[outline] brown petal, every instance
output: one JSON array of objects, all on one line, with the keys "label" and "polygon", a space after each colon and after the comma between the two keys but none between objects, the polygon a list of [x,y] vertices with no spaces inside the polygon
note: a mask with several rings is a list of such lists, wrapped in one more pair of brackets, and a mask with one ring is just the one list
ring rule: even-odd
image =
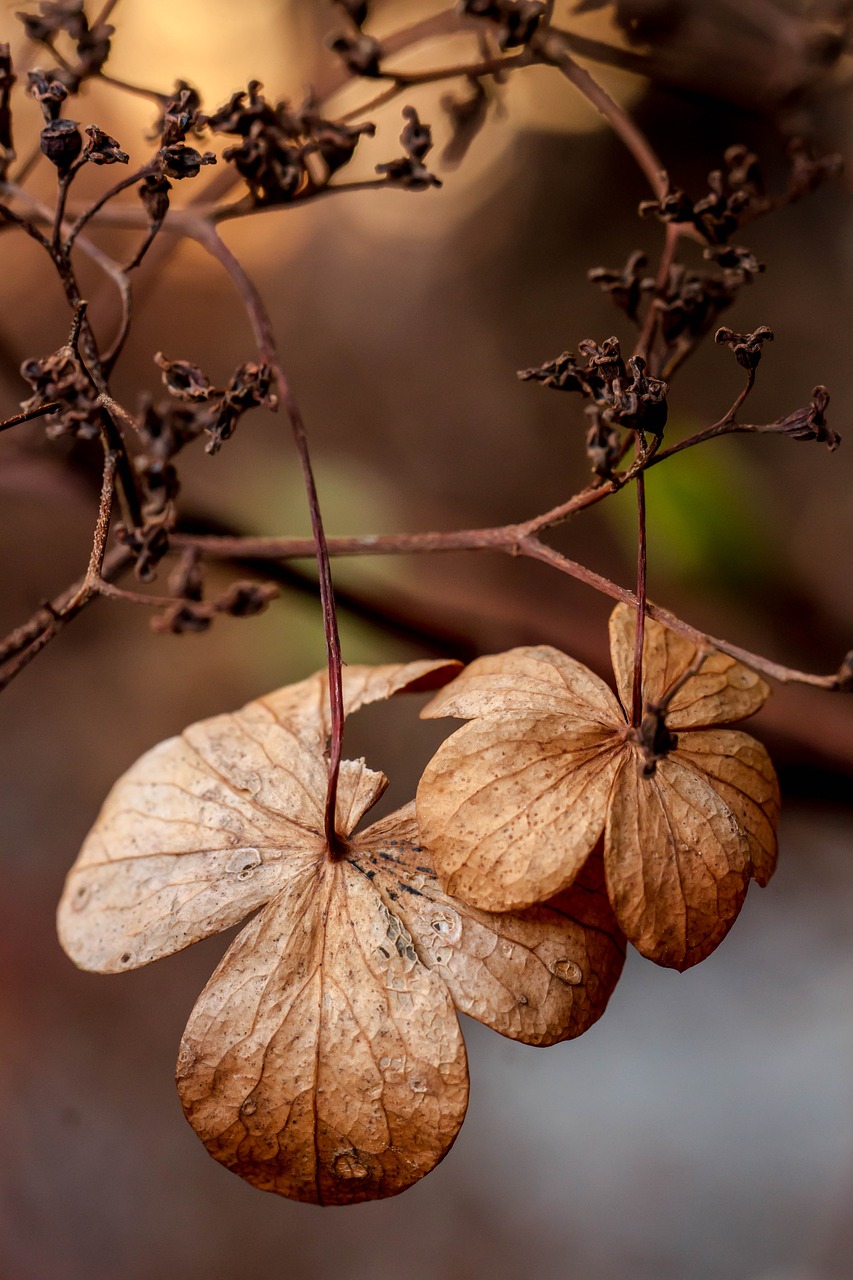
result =
[{"label": "brown petal", "polygon": [[633,751],[627,751],[612,791],[605,834],[605,865],[610,898],[622,930],[640,952],[657,963],[682,970],[702,960],[714,950],[730,928],[742,905],[750,877],[750,851],[732,812],[705,778],[669,757],[659,762],[653,778],[641,777]]},{"label": "brown petal", "polygon": [[[241,791],[211,768],[184,738],[172,738],[148,752],[115,784],[67,879],[57,916],[60,940],[67,953],[82,968],[110,973],[143,965],[234,924],[268,900],[286,879],[316,857],[320,838],[299,826],[285,824],[257,806],[250,794]],[[289,842],[287,853],[283,852],[285,836]]]},{"label": "brown petal", "polygon": [[464,1118],[467,1101],[467,1073],[464,1044],[445,984],[419,962],[409,936],[366,877],[350,863],[326,863],[316,872],[291,883],[236,939],[199,999],[187,1026],[178,1059],[178,1087],[187,1117],[213,1156],[256,1186],[293,1198],[323,1204],[343,1204],[395,1195],[424,1175],[446,1154]]},{"label": "brown petal", "polygon": [[734,730],[709,730],[684,733],[680,735],[674,758],[705,776],[715,791],[730,808],[747,839],[752,861],[752,875],[760,885],[766,885],[775,870],[777,850],[776,832],[780,803],[779,786],[771,760],[763,745],[747,734]]},{"label": "brown petal", "polygon": [[498,914],[483,912],[445,893],[436,877],[426,850],[419,846],[414,804],[369,828],[355,843],[352,854],[411,936],[419,958],[445,981],[457,1008],[508,1037],[531,1044],[548,1045],[580,1035],[602,1015],[624,964],[624,942],[610,908],[600,871],[579,876],[577,885],[549,904],[522,911]]},{"label": "brown petal", "polygon": [[[697,673],[688,678],[672,699],[667,715],[667,725],[673,730],[735,721],[754,714],[771,694],[768,685],[754,672],[728,655],[715,651],[706,659]],[[643,654],[643,702],[659,702],[693,662],[697,653],[697,645],[648,616],[645,622]],[[631,706],[636,625],[636,610],[627,604],[618,604],[611,615],[610,624],[611,653],[618,691],[624,707]]]},{"label": "brown petal", "polygon": [[431,853],[439,877],[449,893],[487,911],[509,911],[549,899],[572,882],[601,834],[619,745],[612,732],[594,726],[567,734],[563,718],[527,716],[504,721],[475,721],[456,732],[440,748],[427,767],[418,788],[417,809],[422,841]]},{"label": "brown petal", "polygon": [[608,686],[580,663],[550,646],[516,648],[507,652],[477,659],[468,666],[445,688],[430,701],[421,713],[424,718],[455,716],[462,718],[529,715],[562,717],[567,723],[610,726],[624,723],[622,711]]}]

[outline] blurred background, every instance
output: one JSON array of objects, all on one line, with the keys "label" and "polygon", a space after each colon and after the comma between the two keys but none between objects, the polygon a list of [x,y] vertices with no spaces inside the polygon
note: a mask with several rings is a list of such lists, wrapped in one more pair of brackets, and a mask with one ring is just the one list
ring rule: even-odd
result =
[{"label": "blurred background", "polygon": [[[171,1076],[179,1036],[194,999],[225,949],[220,937],[142,972],[107,979],[76,972],[57,946],[52,919],[64,877],[114,778],[155,741],[323,665],[320,613],[311,595],[291,589],[257,620],[221,619],[206,636],[154,636],[142,610],[105,600],[80,618],[3,694],[0,780],[2,876],[0,1105],[4,1109],[0,1273],[11,1280],[273,1277],[438,1280],[531,1275],[559,1280],[842,1280],[853,1275],[853,805],[853,713],[847,700],[802,688],[780,688],[754,723],[778,762],[784,793],[780,870],[768,890],[753,891],[732,934],[710,961],[680,977],[631,956],[604,1020],[578,1043],[536,1052],[465,1022],[473,1075],[470,1115],[446,1163],[398,1200],[328,1213],[257,1193],[210,1160],[183,1120]],[[329,533],[462,528],[518,520],[556,504],[587,482],[580,401],[516,381],[515,371],[616,333],[630,346],[631,326],[585,275],[590,266],[620,267],[635,247],[657,256],[661,228],[635,215],[646,188],[632,161],[557,72],[534,67],[509,77],[492,118],[458,168],[443,162],[445,85],[426,86],[381,110],[347,177],[399,155],[400,105],[410,100],[434,127],[440,190],[351,193],[225,225],[223,235],[262,288],[308,428]],[[678,457],[649,475],[650,596],[695,624],[784,662],[830,672],[853,643],[853,490],[848,439],[838,453],[776,437],[732,437]],[[842,39],[848,4],[766,0],[651,0],[577,6],[557,1],[559,22],[643,59],[648,76],[605,67],[599,77],[642,125],[677,181],[698,197],[728,144],[743,141],[760,154],[772,190],[785,186],[785,132],[806,132],[821,152],[851,153],[850,63]],[[378,662],[550,641],[606,674],[609,601],[537,564],[478,554],[336,563],[345,659]],[[832,390],[831,426],[849,435],[853,249],[848,175],[739,235],[769,266],[724,318],[736,330],[772,326],[749,417],[768,421],[807,403],[816,382]],[[325,1],[121,0],[110,73],[167,90],[179,76],[198,86],[210,111],[255,77],[271,97],[297,100],[336,67],[323,41],[341,22]],[[88,557],[99,480],[95,453],[46,439],[37,424],[0,435],[0,609],[4,634],[79,575]],[[136,321],[113,388],[127,406],[161,390],[153,352],[198,361],[216,383],[255,352],[232,287],[194,244],[139,271]],[[297,465],[283,419],[254,412],[218,456],[183,455],[184,512],[253,533],[304,535],[309,528]],[[28,392],[16,368],[66,341],[68,314],[36,244],[8,232],[0,238],[0,391],[4,418]],[[446,726],[416,722],[416,703],[369,708],[348,726],[346,749],[393,775],[386,806],[405,802]],[[582,516],[553,539],[568,555],[629,586],[634,573],[634,501],[623,493]],[[705,344],[678,376],[671,396],[670,441],[717,420],[741,385],[729,353]],[[69,114],[110,131],[138,164],[149,155],[153,104],[94,84]],[[390,0],[373,5],[378,36],[442,9],[442,4]],[[108,335],[118,318],[109,282],[82,263],[95,326]],[[401,54],[394,64],[415,70],[457,60],[472,47],[444,40]],[[24,156],[39,130],[36,106],[19,93],[16,144]],[[28,65],[12,4],[3,5],[1,36]],[[97,241],[123,259],[139,236],[102,228]],[[342,91],[331,105],[341,113],[370,95],[370,86]],[[35,168],[29,189],[52,201],[53,175]]]}]

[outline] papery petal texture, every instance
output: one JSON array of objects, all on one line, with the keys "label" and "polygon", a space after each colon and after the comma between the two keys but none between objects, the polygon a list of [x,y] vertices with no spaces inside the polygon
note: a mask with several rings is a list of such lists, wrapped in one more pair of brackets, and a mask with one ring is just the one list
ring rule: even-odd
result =
[{"label": "papery petal texture", "polygon": [[605,866],[608,889],[617,919],[625,935],[642,954],[657,963],[683,970],[706,958],[728,932],[741,907],[748,886],[751,867],[748,844],[734,816],[707,779],[670,757],[659,762],[653,778],[643,777],[630,756],[624,757],[611,797],[605,839]]}]

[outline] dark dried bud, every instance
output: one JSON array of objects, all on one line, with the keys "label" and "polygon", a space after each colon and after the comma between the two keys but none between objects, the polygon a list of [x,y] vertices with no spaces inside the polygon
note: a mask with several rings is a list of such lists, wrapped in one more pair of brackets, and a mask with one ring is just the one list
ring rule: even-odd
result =
[{"label": "dark dried bud", "polygon": [[595,474],[606,479],[611,479],[622,455],[622,436],[617,428],[604,420],[597,405],[589,405],[586,409],[591,424],[586,433],[586,451]]},{"label": "dark dried bud", "polygon": [[772,331],[766,326],[759,326],[755,331],[745,334],[741,334],[724,327],[719,328],[715,335],[715,343],[728,346],[741,366],[750,371],[755,369],[760,361],[762,354],[762,349],[765,342],[773,341],[774,336]]},{"label": "dark dried bud", "polygon": [[271,601],[279,596],[278,587],[270,583],[258,583],[246,580],[239,580],[234,582],[220,598],[216,600],[214,607],[215,611],[235,617],[249,617],[258,615],[265,610]]},{"label": "dark dried bud", "polygon": [[219,451],[223,443],[232,436],[242,414],[253,408],[263,406],[274,407],[276,399],[272,391],[272,371],[268,366],[247,362],[235,370],[223,395],[216,418],[205,430],[210,438],[206,446],[206,452],[212,455]]},{"label": "dark dried bud", "polygon": [[829,392],[825,386],[819,385],[813,389],[811,402],[809,406],[798,410],[768,427],[768,430],[785,434],[796,440],[813,441],[824,443],[830,451],[835,451],[841,442],[841,436],[829,427],[825,415],[830,399]]},{"label": "dark dried bud", "polygon": [[145,492],[145,513],[150,516],[160,516],[165,512],[167,505],[176,499],[180,491],[180,483],[176,469],[172,464],[157,458],[150,458],[144,455],[137,458],[135,464]]},{"label": "dark dried bud", "polygon": [[161,223],[167,214],[169,207],[169,192],[171,188],[171,184],[163,174],[145,176],[138,188],[138,193],[152,223],[157,224]]},{"label": "dark dried bud", "polygon": [[613,385],[614,400],[612,415],[621,426],[635,428],[661,436],[666,424],[668,413],[667,395],[668,383],[646,373],[646,363],[640,356],[630,357],[628,363],[633,380],[624,387],[620,378],[618,387],[615,379]]},{"label": "dark dried bud", "polygon": [[164,524],[153,521],[138,529],[133,529],[121,524],[116,527],[116,540],[130,548],[135,556],[134,573],[141,582],[149,582],[154,579],[156,566],[168,552],[170,547],[168,531]]},{"label": "dark dried bud", "polygon": [[617,337],[613,336],[603,341],[600,345],[591,339],[582,340],[578,345],[578,352],[589,357],[590,371],[608,387],[615,378],[624,378],[627,372],[621,353],[621,346]]},{"label": "dark dried bud", "polygon": [[722,246],[708,246],[703,251],[703,255],[707,260],[715,262],[722,270],[741,273],[745,281],[751,280],[752,276],[763,273],[765,269],[765,264],[759,261],[753,251],[743,246],[720,245]]},{"label": "dark dried bud", "polygon": [[198,366],[188,361],[180,360],[171,360],[164,356],[162,352],[157,352],[154,357],[154,361],[161,370],[163,383],[172,395],[183,401],[206,401],[223,394],[213,387],[207,377]]},{"label": "dark dried bud", "polygon": [[789,175],[788,194],[790,199],[795,200],[814,191],[826,181],[839,175],[843,169],[843,157],[836,153],[821,157],[814,157],[807,143],[802,138],[793,138],[788,145],[788,153],[791,167]]},{"label": "dark dried bud", "polygon": [[733,189],[749,188],[755,195],[762,196],[765,190],[764,180],[758,156],[742,143],[728,147],[724,154],[724,162],[727,168],[727,176],[729,184]]},{"label": "dark dried bud", "polygon": [[658,200],[645,200],[640,203],[638,210],[641,217],[655,216],[660,220],[666,222],[693,222],[693,203],[683,190],[676,188],[671,188]]},{"label": "dark dried bud", "polygon": [[402,108],[402,114],[406,122],[400,137],[400,142],[407,155],[422,161],[433,147],[432,133],[430,126],[421,122],[417,111],[411,104]]},{"label": "dark dried bud", "polygon": [[23,23],[28,38],[41,42],[48,42],[58,32],[63,31],[76,40],[81,38],[88,29],[88,23],[84,11],[84,0],[41,0],[39,5],[40,13],[35,15],[18,12],[15,16]]},{"label": "dark dried bud", "polygon": [[608,270],[602,267],[591,269],[587,274],[590,281],[599,284],[603,291],[609,293],[614,302],[631,320],[636,321],[642,293],[642,271],[647,265],[646,255],[640,251],[634,251],[621,271]]},{"label": "dark dried bud", "polygon": [[200,153],[195,149],[182,143],[178,143],[173,145],[162,148],[159,153],[164,172],[168,177],[180,180],[197,176],[202,166],[217,164],[217,158],[213,152]]},{"label": "dark dried bud", "polygon": [[564,352],[554,360],[537,367],[518,371],[517,376],[520,381],[536,381],[547,387],[564,391],[579,391],[587,395],[588,387],[572,353]]},{"label": "dark dried bud", "polygon": [[57,402],[60,407],[45,418],[46,433],[50,439],[71,436],[80,439],[89,439],[98,436],[99,411],[96,392],[71,349],[65,346],[45,357],[25,360],[20,368],[21,375],[31,386],[34,394],[21,406],[25,410],[36,408],[50,402]]},{"label": "dark dried bud", "polygon": [[166,105],[162,120],[157,128],[161,136],[162,147],[169,147],[185,141],[187,133],[196,127],[201,100],[198,92],[185,82],[180,81],[175,94]]},{"label": "dark dried bud", "polygon": [[62,119],[58,119],[45,126],[40,135],[40,144],[42,152],[57,169],[60,176],[65,176],[81,153],[83,142],[76,122]]},{"label": "dark dried bud", "polygon": [[311,137],[324,161],[330,176],[349,163],[362,136],[375,136],[375,125],[369,122],[356,126],[343,125],[325,121],[317,121],[311,131]]},{"label": "dark dried bud", "polygon": [[413,191],[423,190],[429,187],[441,187],[442,183],[440,179],[429,171],[416,157],[408,156],[375,166],[376,172],[385,176],[388,183]]},{"label": "dark dried bud", "polygon": [[27,73],[32,96],[39,104],[46,122],[50,123],[58,119],[63,101],[68,97],[68,90],[58,79],[50,77],[40,69],[35,69]]},{"label": "dark dried bud", "polygon": [[462,12],[468,16],[485,18],[498,24],[498,42],[502,49],[525,45],[532,39],[546,10],[545,4],[530,0],[462,0]]},{"label": "dark dried bud", "polygon": [[122,151],[117,141],[98,127],[94,125],[86,127],[85,131],[89,139],[84,151],[85,159],[97,165],[112,164],[116,163],[127,164],[129,159],[128,154]]},{"label": "dark dried bud", "polygon": [[381,46],[377,40],[363,33],[356,36],[341,34],[332,40],[329,47],[341,57],[347,68],[353,75],[365,77],[375,77],[380,74]]},{"label": "dark dried bud", "polygon": [[202,633],[208,630],[211,624],[211,606],[202,602],[184,601],[178,601],[160,613],[154,614],[151,620],[151,628],[157,633],[180,635],[190,633]]}]

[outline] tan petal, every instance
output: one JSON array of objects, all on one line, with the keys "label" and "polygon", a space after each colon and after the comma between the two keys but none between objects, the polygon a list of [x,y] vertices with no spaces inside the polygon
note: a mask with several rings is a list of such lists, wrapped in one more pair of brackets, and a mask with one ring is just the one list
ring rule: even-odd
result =
[{"label": "tan petal", "polygon": [[[669,704],[667,723],[672,730],[736,721],[752,715],[763,705],[770,693],[769,687],[756,673],[726,654],[714,651],[704,662],[697,673],[688,678]],[[645,702],[658,702],[695,660],[697,652],[696,644],[647,616],[645,623],[643,654],[643,696]],[[637,611],[629,605],[618,604],[611,615],[610,624],[611,653],[618,691],[624,707],[631,708]]]},{"label": "tan petal", "polygon": [[275,893],[285,879],[317,856],[319,837],[296,825],[289,826],[289,845],[285,854],[282,824],[222,776],[214,772],[186,739],[172,738],[148,752],[115,784],[67,879],[58,914],[58,931],[63,948],[80,967],[108,973],[141,966],[240,921]]},{"label": "tan petal", "polygon": [[447,1152],[464,1118],[467,1101],[467,1071],[463,1041],[446,986],[419,962],[409,936],[366,877],[352,865],[341,861],[292,882],[237,938],[199,999],[187,1026],[178,1060],[178,1087],[188,1119],[213,1156],[256,1186],[293,1198],[323,1204],[343,1204],[395,1195],[427,1173]]},{"label": "tan petal", "polygon": [[[453,678],[462,666],[459,662],[451,660],[427,660],[401,664],[343,666],[342,681],[345,715],[350,715],[363,706],[377,701],[386,700],[402,692],[426,692],[437,688]],[[280,724],[288,728],[315,749],[322,751],[330,732],[328,673],[324,669],[301,682],[268,694],[249,707],[262,707]]]},{"label": "tan petal", "polygon": [[605,837],[605,861],[608,889],[618,922],[628,938],[643,955],[657,963],[683,970],[703,959],[713,951],[730,928],[742,905],[750,875],[749,848],[733,814],[707,780],[671,756],[659,762],[653,778],[641,778],[633,751],[627,751],[612,790]]},{"label": "tan petal", "polygon": [[[300,837],[304,831],[318,832],[323,829],[329,763],[323,752],[324,743],[306,741],[289,724],[277,721],[265,700],[257,700],[233,714],[226,714],[189,726],[182,735],[210,771],[255,806],[260,815],[266,814],[267,827],[285,841]],[[338,806],[338,828],[345,835],[367,810],[387,784],[385,776],[365,768],[362,762],[342,780]],[[358,780],[357,792],[351,789]]]},{"label": "tan petal", "polygon": [[739,730],[691,731],[680,735],[674,758],[707,777],[712,787],[731,810],[748,842],[752,863],[752,875],[761,886],[766,885],[775,870],[777,850],[776,832],[780,805],[779,786],[771,760],[762,744]]},{"label": "tan petal", "polygon": [[354,843],[353,856],[403,923],[422,962],[435,971],[447,985],[457,1008],[512,1039],[544,1046],[580,1035],[602,1015],[624,963],[624,943],[609,905],[601,874],[579,877],[578,883],[552,903],[523,911],[497,914],[484,912],[446,894],[437,879],[426,850],[419,846],[414,804],[369,829]]},{"label": "tan petal", "polygon": [[439,749],[424,772],[418,789],[417,810],[422,842],[431,853],[440,880],[451,894],[485,910],[505,912],[546,900],[571,884],[602,831],[619,743],[612,733],[594,726],[575,732],[566,732],[563,718],[527,716],[504,721],[475,721],[453,734]]},{"label": "tan petal", "polygon": [[453,681],[430,701],[421,713],[424,718],[455,716],[462,718],[528,715],[563,717],[567,727],[571,724],[611,726],[624,723],[624,716],[612,692],[605,683],[577,661],[549,646],[517,648],[504,653],[479,658],[466,667]]}]

